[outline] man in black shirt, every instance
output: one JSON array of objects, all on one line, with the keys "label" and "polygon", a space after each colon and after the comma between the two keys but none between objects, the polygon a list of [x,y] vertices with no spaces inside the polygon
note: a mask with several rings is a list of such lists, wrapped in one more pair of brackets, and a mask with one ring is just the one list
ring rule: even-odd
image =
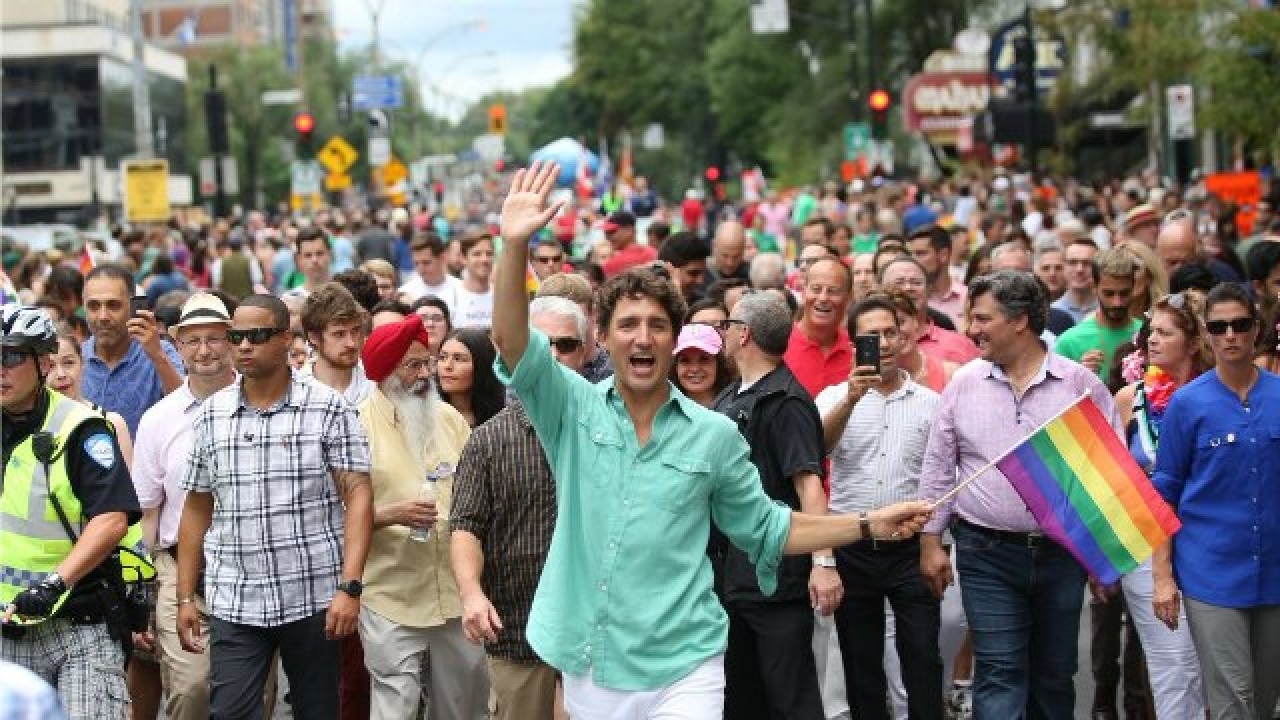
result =
[{"label": "man in black shirt", "polygon": [[[120,565],[111,555],[141,515],[131,479],[110,425],[102,416],[44,386],[57,340],[51,320],[38,308],[5,306],[0,317],[0,431],[4,463],[0,483],[0,602],[4,606],[1,624],[0,658],[27,668],[55,686],[70,717],[123,717],[128,707],[124,673],[111,671],[125,665],[123,642],[126,638]],[[52,503],[58,518],[50,520],[45,508]]]},{"label": "man in black shirt", "polygon": [[[812,646],[814,610],[829,616],[841,601],[842,589],[831,549],[820,550],[811,556],[786,557],[779,566],[777,592],[767,597],[759,589],[754,568],[746,554],[729,545],[723,552],[724,574],[722,599],[731,622],[725,661],[726,683],[725,718],[765,717],[822,720],[824,715]],[[766,495],[772,499],[809,514],[826,515],[827,505],[822,482],[824,452],[821,419],[809,394],[782,361],[791,332],[791,311],[783,299],[775,293],[748,294],[733,309],[725,335],[726,354],[737,365],[742,378],[722,391],[713,408],[734,420],[747,440]]]}]

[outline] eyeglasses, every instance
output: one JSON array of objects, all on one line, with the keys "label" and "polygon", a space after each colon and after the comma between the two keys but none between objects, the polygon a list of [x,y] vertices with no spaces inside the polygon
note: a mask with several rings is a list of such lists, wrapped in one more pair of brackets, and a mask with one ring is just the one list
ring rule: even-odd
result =
[{"label": "eyeglasses", "polygon": [[541,264],[562,264],[564,259],[563,255],[549,257],[543,256],[535,256],[534,260]]},{"label": "eyeglasses", "polygon": [[401,369],[415,374],[420,373],[425,369],[430,371],[434,369],[436,362],[434,357],[429,357],[417,358],[408,360],[400,364]]},{"label": "eyeglasses", "polygon": [[1183,310],[1186,305],[1186,297],[1183,291],[1166,296],[1165,301],[1169,307],[1178,310]]},{"label": "eyeglasses", "polygon": [[1214,320],[1206,321],[1205,326],[1209,334],[1218,336],[1227,334],[1228,329],[1237,334],[1241,334],[1249,332],[1253,330],[1255,326],[1255,320],[1251,317],[1242,317],[1229,320]]},{"label": "eyeglasses", "polygon": [[444,315],[439,313],[424,313],[418,312],[419,316],[424,323],[433,325],[438,324],[442,324],[446,322],[446,319]]},{"label": "eyeglasses", "polygon": [[724,321],[725,330],[726,330],[734,325],[740,325],[746,328],[747,324],[745,321],[738,319],[731,318]]},{"label": "eyeglasses", "polygon": [[923,287],[927,284],[925,280],[918,278],[909,278],[901,277],[896,279],[892,284],[893,286],[898,288],[909,287]]},{"label": "eyeglasses", "polygon": [[228,336],[219,337],[201,338],[193,338],[186,340],[179,341],[178,345],[183,348],[189,350],[197,350],[201,344],[207,345],[211,349],[215,349],[219,348],[228,341]]},{"label": "eyeglasses", "polygon": [[1178,208],[1165,215],[1162,221],[1162,225],[1167,226],[1185,220],[1194,218],[1194,213],[1190,210],[1186,208]]},{"label": "eyeglasses", "polygon": [[238,330],[232,329],[227,331],[227,340],[233,344],[240,345],[247,338],[252,345],[263,345],[276,336],[284,333],[289,332],[289,328],[260,327],[242,330]]},{"label": "eyeglasses", "polygon": [[13,349],[4,349],[0,355],[0,365],[7,369],[11,369],[21,366],[32,355],[25,350]]},{"label": "eyeglasses", "polygon": [[557,352],[564,354],[569,354],[577,351],[582,345],[582,341],[577,338],[569,336],[561,337],[548,337],[550,344]]}]

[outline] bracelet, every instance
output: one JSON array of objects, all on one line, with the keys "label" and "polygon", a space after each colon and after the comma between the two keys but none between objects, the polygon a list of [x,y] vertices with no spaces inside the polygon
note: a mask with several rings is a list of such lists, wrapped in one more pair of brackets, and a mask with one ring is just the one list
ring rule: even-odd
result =
[{"label": "bracelet", "polygon": [[859,522],[860,532],[863,540],[869,540],[873,539],[871,523],[870,519],[867,513],[865,511],[859,513]]},{"label": "bracelet", "polygon": [[180,605],[192,603],[197,602],[194,596],[189,597],[180,598],[176,601]]}]

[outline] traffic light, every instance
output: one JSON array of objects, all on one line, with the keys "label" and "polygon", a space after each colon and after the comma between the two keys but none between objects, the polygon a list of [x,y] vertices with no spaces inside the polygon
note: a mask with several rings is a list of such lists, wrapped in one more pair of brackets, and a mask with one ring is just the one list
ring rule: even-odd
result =
[{"label": "traffic light", "polygon": [[1036,65],[1034,41],[1027,32],[1013,39],[1014,57],[1014,100],[1018,102],[1027,102],[1034,99],[1036,91]]},{"label": "traffic light", "polygon": [[883,89],[875,89],[868,95],[868,104],[870,111],[872,137],[877,140],[886,140],[889,135],[889,128],[888,113],[893,101],[889,92]]},{"label": "traffic light", "polygon": [[488,113],[490,134],[501,135],[505,135],[507,130],[507,118],[505,105],[500,103],[495,103],[489,107]]},{"label": "traffic light", "polygon": [[298,149],[302,151],[310,151],[312,144],[312,137],[315,127],[315,121],[314,116],[309,112],[303,111],[295,114],[293,122]]},{"label": "traffic light", "polygon": [[205,93],[206,126],[208,135],[210,152],[215,155],[223,155],[230,153],[230,146],[227,119],[227,108],[225,94],[219,90],[210,90]]},{"label": "traffic light", "polygon": [[704,172],[704,178],[710,183],[714,184],[719,182],[721,176],[720,169],[716,166],[708,166]]}]

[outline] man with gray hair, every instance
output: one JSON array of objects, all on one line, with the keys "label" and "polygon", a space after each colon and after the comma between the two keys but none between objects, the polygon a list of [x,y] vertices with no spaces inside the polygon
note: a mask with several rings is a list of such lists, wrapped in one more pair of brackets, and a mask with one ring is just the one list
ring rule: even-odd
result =
[{"label": "man with gray hair", "polygon": [[778,253],[760,253],[750,263],[749,278],[750,286],[759,291],[774,288],[785,289],[787,270],[785,259]]},{"label": "man with gray hair", "polygon": [[960,481],[979,474],[950,501],[938,504],[921,540],[921,570],[936,595],[954,581],[951,562],[940,537],[949,526],[954,537],[963,602],[975,648],[974,718],[1038,717],[1047,720],[1069,720],[1074,717],[1079,624],[1087,573],[1069,553],[1049,538],[1004,474],[989,468],[1015,441],[1026,437],[1087,394],[1118,434],[1119,426],[1112,397],[1098,377],[1084,367],[1049,351],[1040,337],[1045,328],[1048,299],[1041,283],[1029,272],[999,271],[977,278],[970,287],[970,334],[982,354],[955,375],[943,392],[930,431],[920,476],[920,499],[939,500]]},{"label": "man with gray hair", "polygon": [[[537,656],[525,638],[525,628],[555,526],[556,486],[552,472],[529,418],[517,398],[488,422],[475,429],[462,454],[455,483],[451,514],[452,538],[452,565],[463,604],[463,631],[471,642],[484,644],[496,706],[495,720],[552,720],[555,706],[556,671]],[[535,297],[530,306],[530,323],[547,336],[556,361],[581,374],[586,361],[589,321],[578,304],[562,296]]]},{"label": "man with gray hair", "polygon": [[[744,552],[730,545],[725,554],[721,598],[729,618],[729,640],[725,658],[726,684],[725,708],[727,717],[749,717],[768,707],[773,716],[821,720],[824,716],[813,650],[814,610],[829,616],[842,600],[842,588],[831,548],[812,553],[812,559],[801,556],[787,557],[780,563],[776,593],[768,597],[761,592],[752,563]],[[732,310],[725,334],[725,354],[736,363],[741,377],[721,393],[713,408],[734,420],[747,441],[765,493],[775,501],[809,514],[826,515],[828,507],[822,481],[824,451],[821,419],[808,392],[782,360],[791,334],[791,312],[785,301],[775,293],[756,293],[745,296]]]}]

